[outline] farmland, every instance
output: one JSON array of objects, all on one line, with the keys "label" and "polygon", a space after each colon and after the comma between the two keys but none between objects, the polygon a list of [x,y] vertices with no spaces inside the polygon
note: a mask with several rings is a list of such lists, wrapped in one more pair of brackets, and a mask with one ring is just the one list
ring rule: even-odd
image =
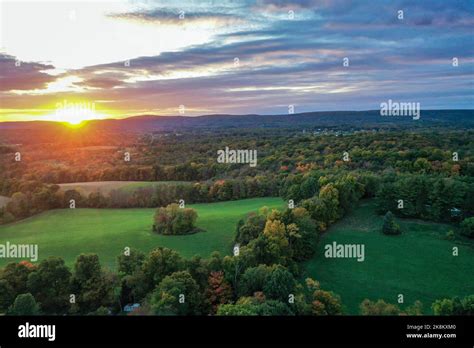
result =
[{"label": "farmland", "polygon": [[[474,268],[474,243],[458,236],[454,241],[447,240],[445,236],[452,227],[448,225],[409,219],[398,219],[403,232],[400,236],[389,236],[381,234],[382,217],[375,214],[373,204],[365,200],[360,207],[329,229],[321,239],[315,257],[306,264],[307,275],[319,280],[322,287],[333,291],[340,295],[349,314],[357,314],[359,304],[366,298],[372,300],[383,299],[387,302],[396,303],[398,294],[404,295],[404,305],[411,305],[416,300],[420,300],[424,305],[425,314],[430,314],[430,305],[437,298],[468,295],[474,293],[474,283],[467,281]],[[346,258],[332,259],[324,257],[324,246],[335,242],[342,244],[365,244],[365,260],[361,262]],[[460,256],[453,256],[453,247],[458,247]]]},{"label": "farmland", "polygon": [[[184,257],[188,258],[198,254],[206,258],[215,250],[227,255],[230,251],[237,221],[251,211],[256,211],[263,206],[274,208],[279,208],[283,206],[283,201],[279,198],[258,198],[253,199],[215,203],[188,205],[197,210],[198,216],[197,226],[205,231],[191,235],[181,236],[165,236],[152,233],[151,229],[152,221],[155,209],[65,209],[48,211],[41,214],[16,223],[0,226],[0,239],[2,243],[8,241],[13,244],[38,244],[40,260],[52,255],[63,257],[67,264],[71,265],[80,253],[98,253],[103,265],[113,268],[115,264],[115,258],[127,247],[135,248],[147,252],[158,246],[162,246],[177,250]],[[18,260],[1,259],[0,267],[9,262]]]}]

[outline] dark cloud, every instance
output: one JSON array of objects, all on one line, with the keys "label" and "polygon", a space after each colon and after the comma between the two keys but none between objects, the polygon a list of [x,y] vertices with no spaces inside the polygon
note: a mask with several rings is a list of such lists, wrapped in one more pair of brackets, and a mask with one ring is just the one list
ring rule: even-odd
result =
[{"label": "dark cloud", "polygon": [[19,90],[41,89],[45,87],[47,83],[55,80],[55,77],[41,72],[42,70],[53,69],[53,65],[48,65],[32,62],[16,62],[15,57],[8,55],[0,54],[0,91]]}]

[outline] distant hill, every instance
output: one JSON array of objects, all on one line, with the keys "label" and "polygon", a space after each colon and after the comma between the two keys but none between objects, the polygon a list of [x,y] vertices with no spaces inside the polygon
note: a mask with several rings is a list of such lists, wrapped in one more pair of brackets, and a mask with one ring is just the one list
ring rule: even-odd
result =
[{"label": "distant hill", "polygon": [[[161,132],[200,131],[207,130],[211,131],[222,130],[245,130],[254,131],[260,129],[276,128],[287,129],[317,129],[318,127],[336,129],[370,129],[374,128],[407,129],[418,129],[429,126],[466,129],[474,127],[474,110],[422,110],[420,120],[415,120],[407,116],[381,116],[378,110],[370,111],[354,111],[314,112],[293,114],[275,115],[208,115],[192,117],[182,116],[160,116],[144,115],[121,119],[94,120],[89,122],[79,129],[88,131],[77,131],[60,123],[47,121],[17,122],[0,122],[0,140],[3,136],[4,143],[14,144],[18,138],[20,142],[48,142],[48,137],[53,141],[59,138],[79,138],[80,142],[93,145],[95,139],[109,137],[111,145],[116,132],[127,134],[147,132]],[[32,132],[41,139],[35,140],[31,138]]]}]

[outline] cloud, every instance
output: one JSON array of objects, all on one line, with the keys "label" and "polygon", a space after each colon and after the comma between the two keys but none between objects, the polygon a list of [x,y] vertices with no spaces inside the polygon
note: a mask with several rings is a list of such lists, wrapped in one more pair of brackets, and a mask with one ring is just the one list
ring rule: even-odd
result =
[{"label": "cloud", "polygon": [[221,12],[204,11],[198,12],[187,12],[187,10],[182,9],[178,10],[158,9],[146,10],[122,13],[109,14],[109,17],[117,19],[161,24],[180,25],[195,25],[198,23],[212,23],[219,26],[241,24],[245,20],[240,16],[233,14]]},{"label": "cloud", "polygon": [[12,56],[4,54],[0,54],[0,91],[19,90],[26,90],[38,88],[44,88],[46,84],[55,80],[56,78],[42,71],[55,68],[53,66],[34,62],[24,62],[18,61]]},{"label": "cloud", "polygon": [[[287,1],[249,1],[225,2],[216,7],[204,2],[196,6],[193,2],[167,7],[162,4],[152,8],[109,14],[113,20],[142,22],[146,25],[160,25],[181,26],[186,22],[191,28],[213,23],[215,30],[209,40],[153,55],[133,57],[126,66],[123,61],[113,61],[69,71],[62,76],[75,75],[80,81],[73,84],[82,88],[81,97],[90,100],[102,100],[126,114],[144,112],[177,114],[178,106],[182,104],[193,113],[285,113],[289,104],[295,105],[298,111],[349,109],[375,109],[384,99],[418,101],[425,107],[467,108],[473,106],[474,50],[472,30],[474,8],[472,2],[431,0],[425,2],[399,1],[325,1],[305,0],[292,3]],[[14,83],[26,90],[40,88],[56,78],[39,72],[52,67],[34,63]],[[19,96],[3,95],[6,104],[33,108],[40,103],[53,101],[55,96]],[[11,90],[16,78],[12,78],[3,91]],[[404,10],[404,20],[397,19],[397,10]],[[459,58],[460,66],[452,67],[453,56]],[[72,91],[65,91],[60,97],[73,97]],[[185,10],[185,19],[179,19],[180,8]],[[294,19],[288,17],[288,9],[294,9]],[[343,58],[348,58],[350,66],[343,66]],[[10,77],[20,72],[10,68]]]}]

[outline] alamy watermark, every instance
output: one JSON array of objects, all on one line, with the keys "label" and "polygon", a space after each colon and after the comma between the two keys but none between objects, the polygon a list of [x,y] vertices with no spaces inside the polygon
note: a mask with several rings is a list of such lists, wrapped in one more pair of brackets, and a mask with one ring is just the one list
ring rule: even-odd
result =
[{"label": "alamy watermark", "polygon": [[95,102],[71,102],[64,100],[55,104],[56,108],[55,116],[58,121],[68,120],[72,123],[80,123],[81,121],[88,120],[93,118],[97,118],[96,111]]},{"label": "alamy watermark", "polygon": [[18,338],[46,338],[50,341],[55,341],[56,334],[56,329],[55,325],[45,325],[31,324],[27,321],[25,324],[18,327]]},{"label": "alamy watermark", "polygon": [[382,102],[380,105],[380,116],[409,116],[416,120],[420,119],[420,102],[399,102],[393,101],[390,99],[386,102]]},{"label": "alamy watermark", "polygon": [[32,262],[36,262],[38,259],[38,244],[12,244],[8,241],[4,244],[0,244],[0,258],[11,258],[28,259]]},{"label": "alamy watermark", "polygon": [[217,161],[219,163],[230,163],[249,164],[250,167],[256,167],[257,163],[257,150],[247,150],[249,149],[243,150],[239,149],[237,150],[233,150],[226,146],[224,150],[217,150],[217,156],[218,154]]},{"label": "alamy watermark", "polygon": [[325,244],[325,251],[324,256],[327,258],[356,258],[358,262],[363,262],[365,259],[365,244],[339,244],[335,241],[331,244]]}]

